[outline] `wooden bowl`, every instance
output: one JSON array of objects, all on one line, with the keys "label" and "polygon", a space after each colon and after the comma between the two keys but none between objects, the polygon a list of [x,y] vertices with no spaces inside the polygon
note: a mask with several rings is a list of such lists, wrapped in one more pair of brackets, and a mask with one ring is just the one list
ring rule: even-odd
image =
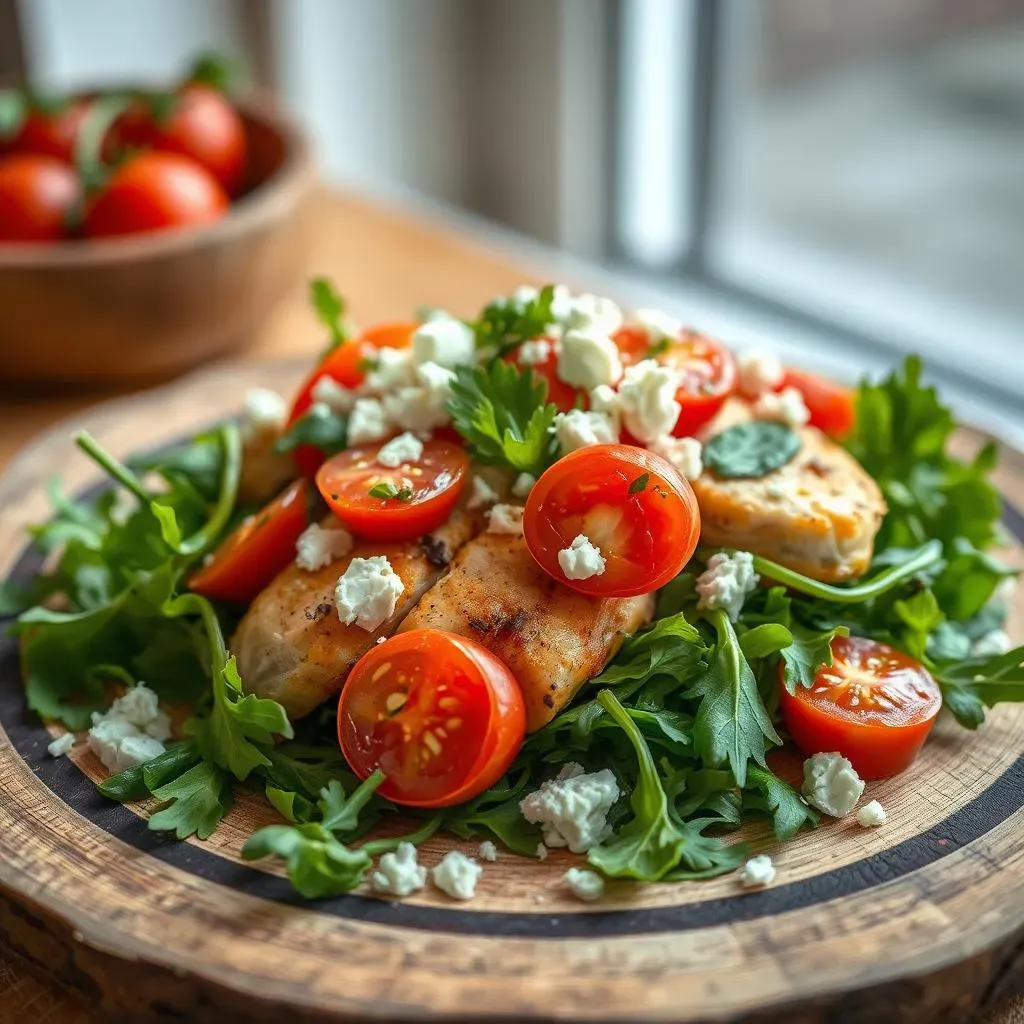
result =
[{"label": "wooden bowl", "polygon": [[314,172],[310,148],[301,131],[263,99],[251,98],[236,104],[246,126],[250,153],[246,187],[225,218],[209,226],[99,241],[72,241],[51,246],[0,243],[0,379],[10,382],[113,383],[136,382],[167,377],[243,345],[304,271],[306,225],[301,209],[312,188]]}]

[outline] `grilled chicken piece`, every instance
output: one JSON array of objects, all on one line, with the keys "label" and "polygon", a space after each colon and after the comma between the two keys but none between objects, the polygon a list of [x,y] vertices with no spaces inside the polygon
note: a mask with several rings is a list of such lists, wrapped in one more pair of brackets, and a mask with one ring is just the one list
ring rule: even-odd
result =
[{"label": "grilled chicken piece", "polygon": [[[389,636],[417,601],[444,575],[456,552],[477,532],[481,524],[479,517],[457,510],[446,525],[419,540],[401,543],[358,542],[350,554],[317,571],[307,572],[293,564],[280,573],[254,601],[232,639],[231,647],[247,691],[279,701],[292,719],[306,715],[339,691],[351,667],[380,637]],[[335,585],[353,558],[385,555],[405,586],[392,617],[371,633],[356,624],[344,625],[337,615],[334,597]]]},{"label": "grilled chicken piece", "polygon": [[276,452],[275,446],[281,435],[280,429],[269,426],[251,432],[243,440],[241,472],[239,482],[239,501],[249,504],[264,503],[297,476],[292,454]]},{"label": "grilled chicken piece", "polygon": [[[719,479],[708,469],[692,484],[700,507],[703,543],[745,549],[775,561],[823,582],[842,582],[863,574],[871,562],[874,541],[887,507],[875,481],[850,454],[816,429],[806,427],[799,430],[803,442],[801,450],[790,463],[763,477],[754,479]],[[710,435],[743,417],[726,409],[722,419],[711,425]]]},{"label": "grilled chicken piece", "polygon": [[584,683],[601,670],[618,649],[625,634],[634,632],[653,616],[654,596],[595,599],[576,593],[547,576],[533,560],[522,537],[484,533],[465,546],[457,556],[449,574],[430,590],[402,623],[401,631],[422,628],[442,629],[476,640],[506,663],[521,686],[525,700],[528,732],[539,729],[570,701]]}]

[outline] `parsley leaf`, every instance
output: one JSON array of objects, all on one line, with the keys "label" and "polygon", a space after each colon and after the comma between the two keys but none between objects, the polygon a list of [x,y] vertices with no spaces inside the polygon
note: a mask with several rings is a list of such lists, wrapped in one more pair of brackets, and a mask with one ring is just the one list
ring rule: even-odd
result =
[{"label": "parsley leaf", "polygon": [[369,491],[369,496],[376,498],[385,500],[392,499],[400,501],[409,501],[413,495],[412,487],[404,485],[400,488],[390,481],[381,481],[374,485]]},{"label": "parsley leaf", "polygon": [[547,285],[538,292],[536,296],[524,302],[513,298],[497,298],[487,305],[476,322],[471,324],[478,348],[490,350],[494,358],[498,359],[524,342],[537,338],[547,333],[553,320],[551,309],[555,286]]},{"label": "parsley leaf", "polygon": [[275,443],[275,450],[282,453],[292,452],[301,445],[308,445],[317,449],[325,456],[333,455],[347,447],[348,422],[346,417],[332,410],[323,403],[313,403],[305,413],[289,427]]},{"label": "parsley leaf", "polygon": [[328,352],[333,351],[350,337],[350,332],[344,320],[347,304],[329,279],[321,277],[310,280],[310,299],[319,320],[328,331],[331,339]]},{"label": "parsley leaf", "polygon": [[628,489],[628,494],[634,494],[644,491],[650,482],[650,473],[643,473],[631,482]]},{"label": "parsley leaf", "polygon": [[229,775],[209,761],[201,761],[170,782],[152,790],[153,796],[168,804],[150,817],[149,827],[155,831],[173,831],[179,840],[195,834],[201,839],[206,839],[212,834],[230,806],[231,791]]},{"label": "parsley leaf", "polygon": [[940,685],[944,704],[962,726],[974,730],[984,721],[984,707],[992,707],[1001,702],[1024,702],[1024,645],[1001,655],[941,662],[930,667]]},{"label": "parsley leaf", "polygon": [[792,643],[781,650],[781,654],[785,665],[784,684],[789,694],[795,694],[797,686],[810,688],[819,669],[833,664],[831,642],[837,636],[849,636],[849,628],[837,626],[819,633],[800,625],[793,625],[792,630]]}]

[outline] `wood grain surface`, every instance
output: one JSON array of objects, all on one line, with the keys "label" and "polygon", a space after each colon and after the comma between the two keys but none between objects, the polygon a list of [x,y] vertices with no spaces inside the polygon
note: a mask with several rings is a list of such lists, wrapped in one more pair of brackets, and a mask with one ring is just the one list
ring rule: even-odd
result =
[{"label": "wood grain surface", "polygon": [[[169,843],[148,833],[136,813],[101,800],[86,778],[102,771],[89,755],[55,761],[42,754],[48,734],[23,711],[10,642],[0,653],[0,937],[27,959],[63,979],[106,1010],[149,1018],[296,1020],[568,1020],[947,1021],[962,1020],[1021,988],[1024,967],[1024,707],[1001,708],[976,735],[943,723],[915,766],[899,778],[868,785],[891,813],[887,826],[866,831],[851,821],[832,822],[775,850],[763,833],[749,838],[772,852],[780,874],[772,889],[744,894],[731,877],[691,885],[610,885],[608,900],[593,907],[570,899],[559,879],[574,857],[556,852],[544,864],[507,854],[487,868],[472,904],[457,904],[431,889],[397,905],[361,893],[309,906],[293,899],[272,867],[237,864],[237,849],[254,824],[272,816],[259,800],[241,801],[209,844]],[[238,406],[245,388],[256,383],[288,391],[302,367],[279,365],[220,368],[157,391],[100,407],[78,420],[119,455],[180,436]],[[43,482],[56,472],[74,489],[96,479],[85,459],[72,452],[65,423],[13,461],[0,486],[0,568],[18,559],[23,525],[47,514]],[[1024,459],[1007,451],[999,480],[1005,494],[1024,505]],[[423,861],[432,865],[452,843],[440,837],[423,846]],[[784,756],[776,767],[792,775],[799,763]],[[1021,636],[1020,607],[1011,626]]]}]

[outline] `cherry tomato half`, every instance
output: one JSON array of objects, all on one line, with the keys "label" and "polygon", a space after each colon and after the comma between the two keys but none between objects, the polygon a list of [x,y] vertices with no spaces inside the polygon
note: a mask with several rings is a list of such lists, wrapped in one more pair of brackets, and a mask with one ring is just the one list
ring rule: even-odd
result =
[{"label": "cherry tomato half", "polygon": [[[632,596],[654,591],[676,576],[692,555],[700,535],[700,514],[694,494],[688,482],[664,459],[648,451],[628,445],[594,445],[570,453],[544,472],[527,497],[524,518],[524,533],[529,550],[541,568],[553,578],[578,591],[595,597]],[[600,550],[606,564],[603,572],[585,579],[567,579],[557,556],[581,534]]]},{"label": "cherry tomato half", "polygon": [[523,369],[530,368],[536,377],[540,377],[546,380],[548,387],[546,402],[555,404],[561,412],[565,412],[578,407],[586,409],[588,405],[588,396],[586,390],[571,386],[559,378],[557,372],[558,358],[553,339],[544,339],[549,341],[551,349],[546,359],[542,362],[527,365],[521,362],[519,348],[505,356],[505,360]]},{"label": "cherry tomato half", "polygon": [[54,242],[68,236],[68,218],[81,196],[78,178],[70,167],[53,157],[31,154],[14,154],[0,160],[0,241],[33,242]]},{"label": "cherry tomato half", "polygon": [[222,217],[228,209],[228,197],[218,183],[200,164],[176,154],[152,151],[140,153],[130,158],[115,171],[109,182],[88,209],[83,227],[86,236],[93,238],[127,235],[209,223]]},{"label": "cherry tomato half", "polygon": [[[383,466],[376,461],[381,445],[348,449],[327,460],[316,473],[316,482],[321,494],[341,521],[356,535],[377,540],[395,540],[410,539],[424,535],[447,521],[466,483],[470,460],[464,449],[447,441],[435,439],[425,441],[421,457],[393,468]],[[373,496],[369,491],[380,486],[389,487],[397,493],[395,497]]]},{"label": "cherry tomato half", "polygon": [[800,392],[810,413],[809,425],[817,428],[833,438],[842,438],[852,430],[855,424],[855,394],[852,389],[807,372],[791,368],[786,370],[780,388],[794,387]]},{"label": "cherry tomato half", "polygon": [[502,776],[515,757],[525,737],[525,708],[520,687],[507,666],[479,643],[441,630],[425,629],[401,633],[373,647],[356,664],[345,682],[338,708],[338,740],[349,766],[363,780],[379,768],[387,776],[379,791],[382,796],[407,806],[440,807],[465,802],[488,788]]},{"label": "cherry tomato half", "polygon": [[682,408],[672,434],[677,437],[692,436],[715,417],[736,387],[736,363],[730,350],[720,343],[694,331],[687,331],[679,338],[653,347],[645,330],[627,325],[613,335],[624,365],[628,366],[645,358],[654,358],[661,364],[673,367],[681,373],[681,384],[675,396]]},{"label": "cherry tomato half", "polygon": [[942,704],[941,692],[934,678],[915,659],[886,645],[861,637],[836,637],[832,642],[833,666],[821,666],[810,689],[798,685],[794,696],[782,686],[781,705],[787,730],[799,748],[806,754],[837,751],[846,756],[863,779],[881,778],[900,773],[913,762],[931,730]]},{"label": "cherry tomato half", "polygon": [[82,125],[90,111],[90,102],[85,99],[75,99],[50,112],[37,106],[29,111],[13,139],[5,147],[16,152],[37,154],[52,157],[69,166],[74,163],[74,151]]},{"label": "cherry tomato half", "polygon": [[301,479],[294,482],[260,512],[247,518],[219,546],[211,558],[189,581],[190,589],[207,597],[247,605],[280,572],[295,559],[297,537],[309,526],[309,484]]}]

